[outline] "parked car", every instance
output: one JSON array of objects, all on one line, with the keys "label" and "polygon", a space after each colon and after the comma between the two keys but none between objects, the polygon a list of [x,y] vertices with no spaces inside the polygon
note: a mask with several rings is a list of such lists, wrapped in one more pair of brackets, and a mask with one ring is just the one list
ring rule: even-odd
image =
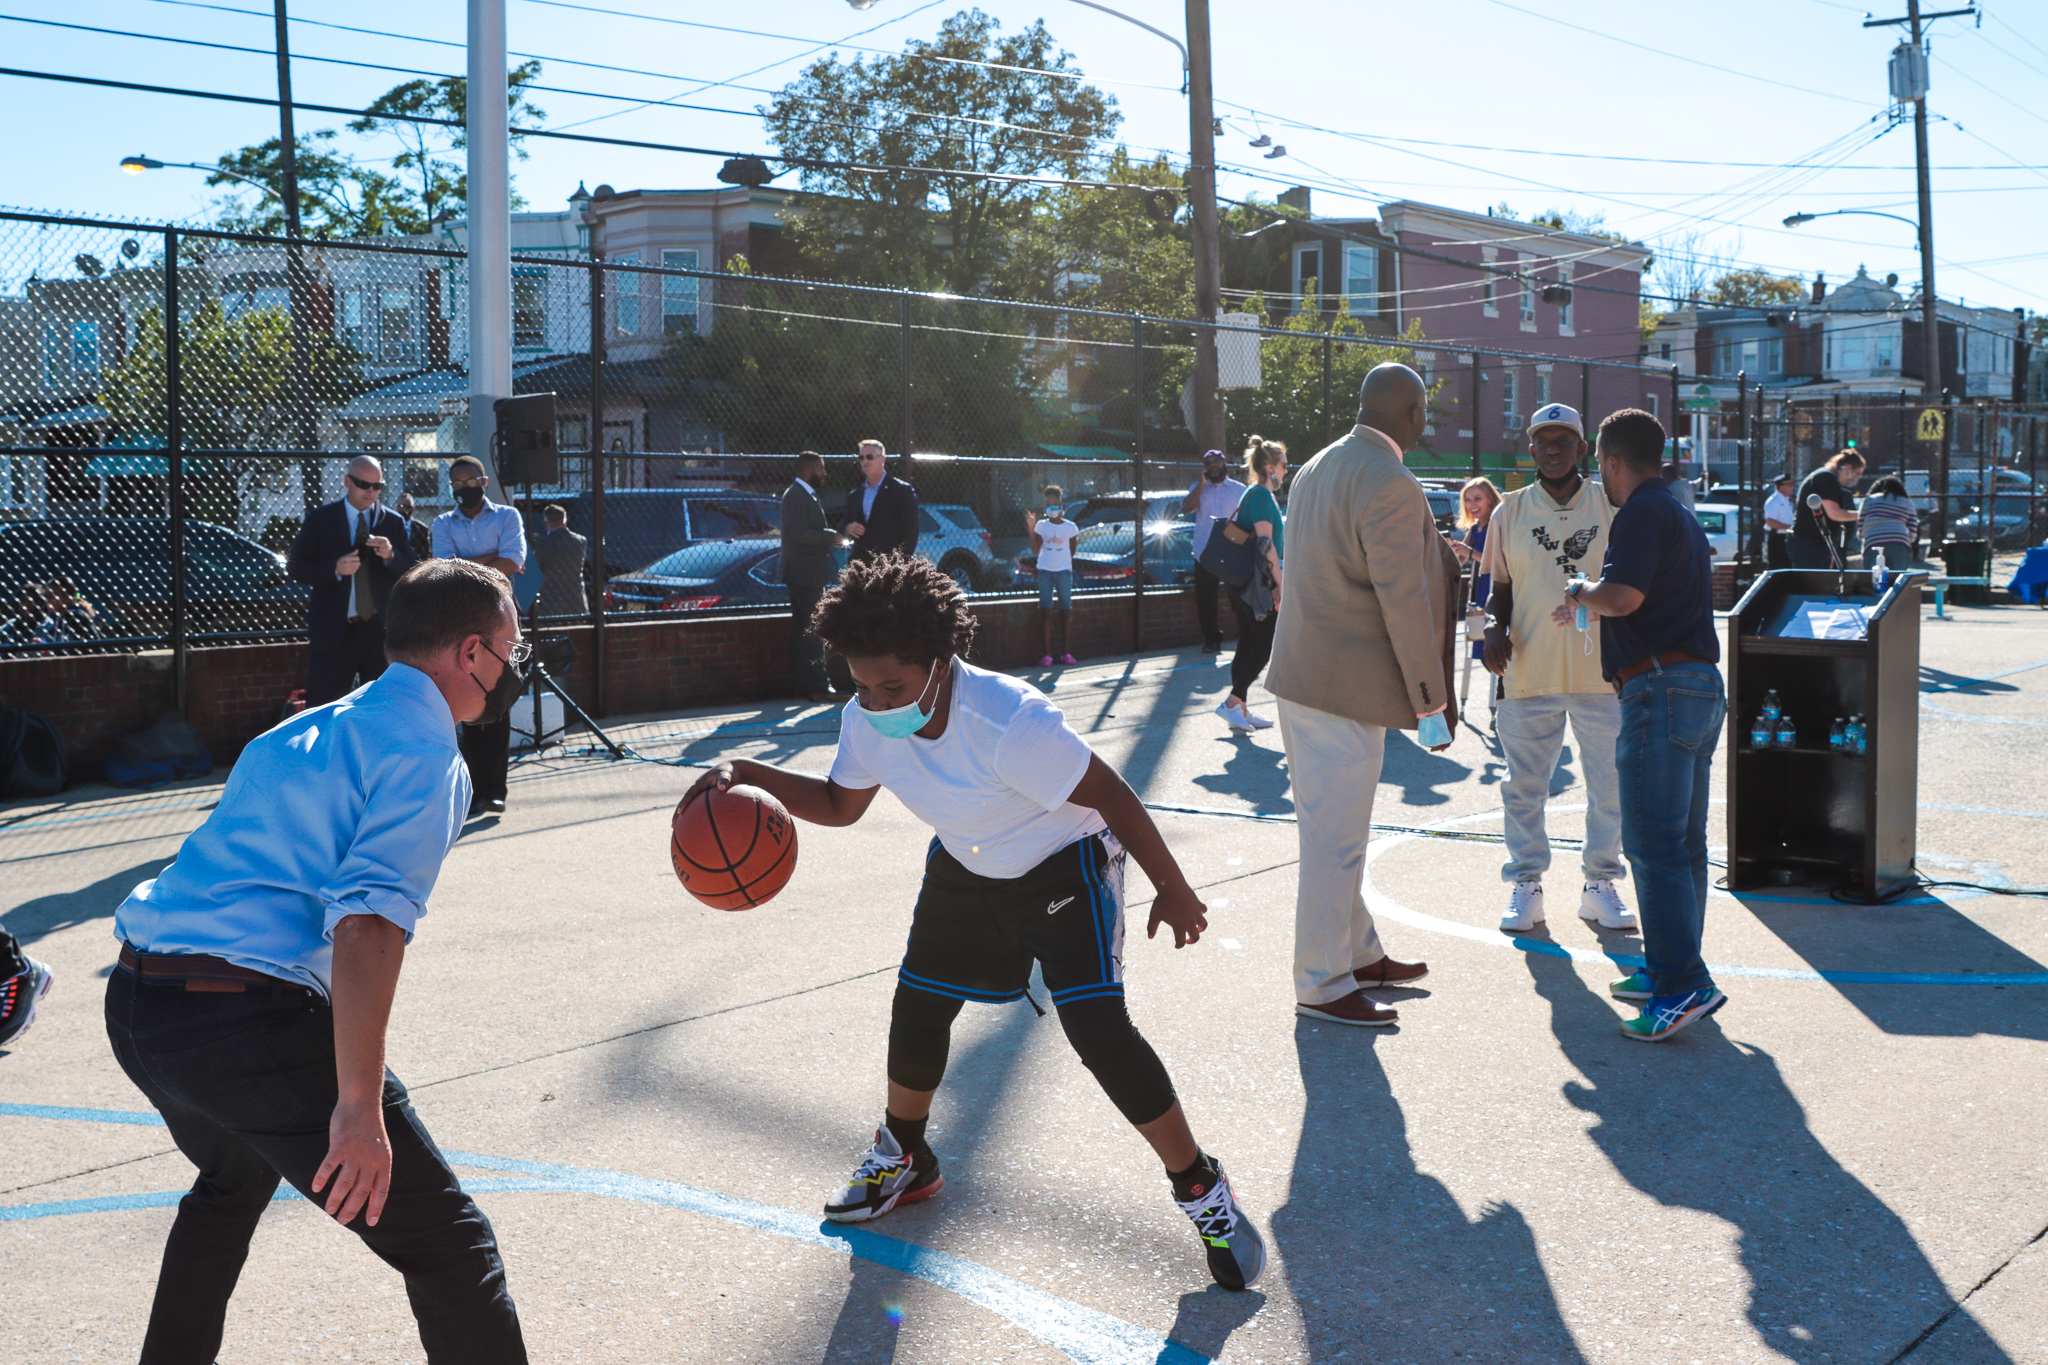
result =
[{"label": "parked car", "polygon": [[1733,561],[1736,556],[1741,530],[1741,509],[1737,504],[1700,502],[1693,509],[1709,543],[1710,550],[1716,562]]},{"label": "parked car", "polygon": [[991,535],[970,507],[957,504],[923,504],[919,510],[920,528],[918,554],[931,560],[966,592],[998,590],[1009,586],[1009,567],[993,553]]},{"label": "parked car", "polygon": [[[92,517],[0,523],[0,612],[11,612],[26,583],[68,577],[102,618],[101,637],[164,637],[171,625],[170,526],[169,518]],[[304,630],[310,588],[288,579],[282,556],[223,526],[188,520],[185,531],[183,588],[189,632],[196,633]]]},{"label": "parked car", "polygon": [[[1074,544],[1075,588],[1107,588],[1130,585],[1136,573],[1136,546],[1132,522],[1098,524],[1082,529]],[[1146,529],[1144,585],[1177,584],[1190,580],[1193,568],[1192,521],[1160,521],[1151,522]],[[1035,590],[1037,583],[1036,556],[1028,551],[1017,558],[1015,582],[1019,589]]]},{"label": "parked car", "polygon": [[1459,493],[1448,489],[1425,486],[1424,491],[1437,527],[1440,531],[1447,532],[1454,531],[1461,511]]},{"label": "parked car", "polygon": [[[1091,526],[1117,522],[1128,523],[1134,520],[1140,506],[1138,496],[1128,493],[1112,493],[1071,498],[1066,505],[1065,516],[1084,530]],[[1147,494],[1143,501],[1145,523],[1178,520],[1185,515],[1181,509],[1186,493],[1182,490],[1163,494]]]},{"label": "parked car", "polygon": [[[606,609],[623,612],[676,612],[738,607],[787,607],[788,594],[780,579],[780,541],[751,538],[698,543],[674,551],[640,570],[616,576],[605,586]],[[836,552],[842,566],[845,551]]]},{"label": "parked car", "polygon": [[1994,499],[1994,505],[1988,513],[1982,503],[1970,503],[1964,512],[1950,521],[1948,531],[1951,538],[1957,540],[1984,540],[1988,521],[1991,540],[1996,548],[2018,548],[2035,543],[2031,498],[2001,496]]},{"label": "parked car", "polygon": [[[780,536],[780,499],[771,495],[727,489],[609,489],[604,496],[605,530],[604,578],[646,568],[675,551],[696,543]],[[588,492],[554,496],[527,510],[528,537],[540,534],[540,506],[557,502],[567,513],[569,529],[587,537],[592,534],[592,501]]]}]

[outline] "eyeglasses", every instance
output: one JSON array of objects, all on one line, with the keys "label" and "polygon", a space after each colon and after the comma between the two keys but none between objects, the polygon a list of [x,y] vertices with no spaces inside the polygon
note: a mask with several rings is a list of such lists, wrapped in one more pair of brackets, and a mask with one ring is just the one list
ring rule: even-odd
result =
[{"label": "eyeglasses", "polygon": [[461,479],[451,479],[451,488],[458,489],[481,486],[482,482],[482,476]]},{"label": "eyeglasses", "polygon": [[881,453],[863,453],[858,458],[860,463],[875,462],[880,462],[885,460],[886,456]]},{"label": "eyeglasses", "polygon": [[382,491],[386,485],[382,482],[367,481],[352,475],[348,475],[348,481],[361,489],[368,491]]},{"label": "eyeglasses", "polygon": [[509,645],[506,655],[500,656],[507,663],[514,666],[525,664],[533,655],[533,645],[525,641],[507,642],[499,640],[495,637],[482,637],[493,643],[505,643]]}]

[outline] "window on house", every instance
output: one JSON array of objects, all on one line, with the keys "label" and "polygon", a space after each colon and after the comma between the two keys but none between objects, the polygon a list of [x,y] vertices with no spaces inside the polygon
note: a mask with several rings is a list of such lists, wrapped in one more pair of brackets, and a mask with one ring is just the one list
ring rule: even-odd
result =
[{"label": "window on house", "polygon": [[1897,362],[1897,334],[1888,328],[1872,338],[1874,349],[1873,369],[1894,369]]},{"label": "window on house", "polygon": [[1827,371],[1833,371],[1836,367],[1837,337],[1831,333],[1824,337],[1824,354],[1823,369]]},{"label": "window on house", "polygon": [[384,289],[379,291],[379,358],[390,363],[404,363],[412,359],[412,294],[407,289]]},{"label": "window on house", "polygon": [[1488,268],[1481,271],[1481,298],[1484,317],[1498,317],[1498,288],[1501,277],[1491,268],[1497,264],[1497,250],[1491,247],[1484,247],[1481,251],[1483,265]]},{"label": "window on house", "polygon": [[1645,397],[1645,408],[1653,418],[1661,418],[1659,396],[1654,393],[1647,393]]},{"label": "window on house", "polygon": [[546,344],[546,317],[547,281],[544,268],[514,269],[512,282],[513,344],[515,348],[539,348]]},{"label": "window on house", "polygon": [[1760,342],[1753,338],[1742,342],[1740,365],[1743,370],[1753,375],[1759,372]]},{"label": "window on house", "polygon": [[1293,254],[1293,291],[1296,311],[1319,308],[1319,295],[1323,292],[1322,247],[1317,243],[1302,243],[1295,246]]},{"label": "window on house", "polygon": [[1860,370],[1865,368],[1865,336],[1860,332],[1853,332],[1841,338],[1839,349],[1841,368],[1845,370]]},{"label": "window on house", "polygon": [[365,314],[363,293],[357,289],[341,292],[338,302],[343,341],[354,349],[365,350],[364,320]]},{"label": "window on house", "polygon": [[[695,277],[666,276],[662,281],[663,335],[670,336],[699,332],[699,282]],[[661,264],[669,269],[698,269],[698,252],[694,250],[663,250]]]},{"label": "window on house", "polygon": [[1783,373],[1783,338],[1771,338],[1765,343],[1764,372],[1775,375]]},{"label": "window on house", "polygon": [[71,325],[71,363],[74,377],[80,379],[98,375],[101,368],[100,323],[93,320],[74,320]]},{"label": "window on house", "polygon": [[1523,256],[1518,263],[1523,273],[1519,282],[1521,319],[1524,323],[1533,326],[1536,318],[1537,288],[1533,278],[1528,274],[1530,257]]},{"label": "window on house", "polygon": [[1511,428],[1518,424],[1519,409],[1517,405],[1518,370],[1513,368],[1504,368],[1502,372],[1502,393],[1504,422]]},{"label": "window on house", "polygon": [[1347,246],[1344,253],[1345,267],[1345,289],[1349,311],[1355,316],[1373,316],[1379,311],[1378,284],[1379,251],[1374,247]]},{"label": "window on house", "polygon": [[[610,276],[615,295],[614,314],[616,332],[628,336],[638,335],[641,330],[641,291],[645,277],[633,272],[618,272]],[[637,267],[642,262],[639,253],[620,253],[614,259],[618,265]]]},{"label": "window on house", "polygon": [[1567,265],[1559,268],[1558,282],[1567,292],[1563,301],[1559,305],[1558,324],[1560,335],[1571,334],[1574,326],[1574,306],[1570,292],[1572,281],[1572,268]]},{"label": "window on house", "polygon": [[1668,360],[1672,358],[1672,344],[1668,342],[1660,343],[1659,352],[1660,359]]},{"label": "window on house", "polygon": [[1535,407],[1539,409],[1548,405],[1552,400],[1552,375],[1549,371],[1539,369],[1536,376],[1536,390]]}]

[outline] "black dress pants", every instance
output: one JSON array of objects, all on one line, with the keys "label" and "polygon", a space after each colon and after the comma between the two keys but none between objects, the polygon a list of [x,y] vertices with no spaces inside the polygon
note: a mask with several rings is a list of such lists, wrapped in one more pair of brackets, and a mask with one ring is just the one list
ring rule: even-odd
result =
[{"label": "black dress pants", "polygon": [[509,758],[512,724],[508,715],[497,722],[459,725],[459,747],[471,777],[474,800],[503,800],[507,797]]},{"label": "black dress pants", "polygon": [[[208,1365],[221,1349],[226,1311],[259,1219],[283,1178],[318,1204],[310,1185],[328,1149],[330,1118],[338,1097],[331,1007],[314,992],[287,984],[232,983],[244,989],[187,991],[185,980],[114,969],[104,1004],[108,1035],[121,1068],[162,1115],[176,1144],[199,1170],[167,1238],[150,1322],[140,1355],[141,1365]],[[347,1228],[403,1277],[430,1365],[519,1365],[528,1358],[493,1231],[427,1134],[398,1079],[387,1070],[382,1107],[393,1159],[389,1199],[374,1228],[359,1213]]]},{"label": "black dress pants", "polygon": [[1192,577],[1198,622],[1204,646],[1209,649],[1219,649],[1222,641],[1218,601],[1219,579],[1198,562],[1194,565]]},{"label": "black dress pants", "polygon": [[367,620],[345,624],[339,646],[334,651],[310,653],[306,689],[307,707],[319,706],[343,697],[360,685],[375,680],[388,667],[384,647],[384,629],[380,615]]},{"label": "black dress pants", "polygon": [[822,641],[809,629],[812,616],[827,585],[788,583],[787,588],[791,602],[791,617],[789,629],[789,654],[790,688],[793,695],[802,696],[830,690]]}]

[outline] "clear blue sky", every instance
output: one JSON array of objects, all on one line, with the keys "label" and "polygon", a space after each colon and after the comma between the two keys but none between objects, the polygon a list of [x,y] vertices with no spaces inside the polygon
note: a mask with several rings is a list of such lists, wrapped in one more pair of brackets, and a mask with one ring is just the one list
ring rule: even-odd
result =
[{"label": "clear blue sky", "polygon": [[[1443,0],[1403,5],[1314,0],[1215,2],[1215,68],[1225,195],[1272,194],[1297,181],[1314,187],[1318,212],[1364,211],[1398,197],[1479,209],[1504,201],[1520,213],[1575,209],[1669,253],[1690,249],[1803,276],[1918,275],[1910,227],[1878,218],[1838,218],[1786,231],[1786,214],[1855,206],[1915,216],[1910,124],[1882,136],[1887,56],[1899,30],[1863,30],[1863,7],[1834,0]],[[545,56],[543,84],[738,111],[694,112],[553,93],[537,97],[555,127],[586,121],[591,132],[725,148],[768,149],[754,107],[819,51],[888,48],[931,34],[960,3],[886,0],[859,14],[840,0],[756,0],[744,5],[597,0],[590,6],[508,0],[512,48]],[[1932,146],[1939,290],[1975,304],[2048,310],[2048,247],[2038,226],[2048,205],[2048,10],[1996,1],[1980,29],[1953,19],[1935,25]],[[119,174],[123,154],[202,162],[275,133],[273,111],[0,77],[8,136],[0,148],[0,201],[12,206],[149,220],[206,218],[217,196],[195,171]],[[406,75],[306,60],[323,56],[442,73],[462,71],[460,46],[465,26],[460,0],[293,0],[296,92],[304,100],[358,107]],[[1184,153],[1188,129],[1175,52],[1158,38],[1064,0],[989,0],[982,7],[1012,29],[1042,16],[1085,73],[1118,98],[1131,146]],[[271,58],[0,20],[6,65],[262,95],[275,93]],[[272,40],[265,0],[11,0],[0,13],[263,48]],[[558,205],[580,180],[625,188],[710,186],[718,165],[708,158],[535,141],[516,181],[534,207]],[[1121,7],[1164,30],[1180,31],[1183,11],[1170,0],[1129,0]],[[1263,131],[1290,154],[1269,162],[1246,143]],[[340,125],[344,119],[302,114],[301,129]],[[768,37],[660,21],[733,25]],[[321,23],[387,31],[405,38],[344,32]]]}]

